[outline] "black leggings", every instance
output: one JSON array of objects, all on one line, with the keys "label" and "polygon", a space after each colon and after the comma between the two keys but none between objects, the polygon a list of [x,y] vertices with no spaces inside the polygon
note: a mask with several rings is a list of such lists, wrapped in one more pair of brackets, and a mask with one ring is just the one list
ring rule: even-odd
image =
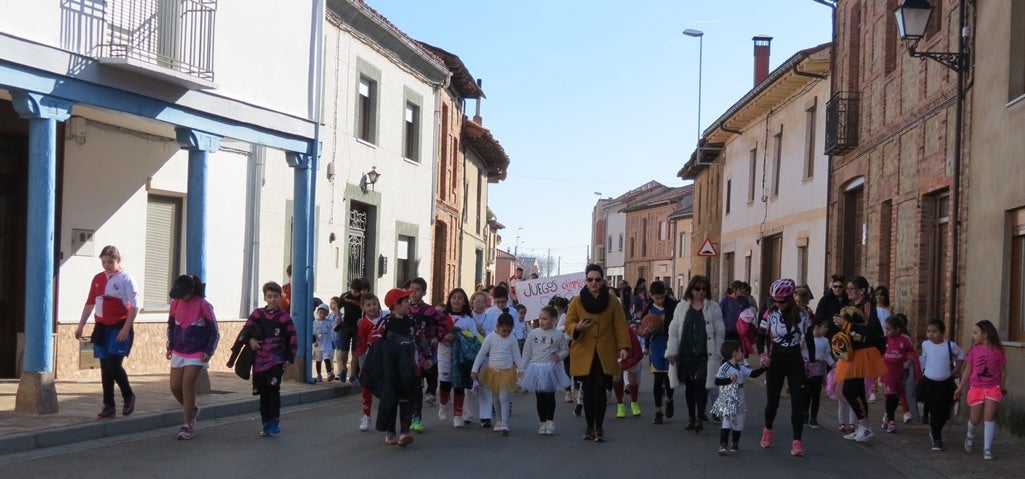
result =
[{"label": "black leggings", "polygon": [[929,422],[932,434],[934,440],[942,440],[942,431],[949,417],[951,410],[953,392],[956,388],[953,379],[948,379],[944,381],[935,381],[923,376],[920,381],[920,385],[918,390],[921,395],[918,399],[925,401],[925,407],[929,415]]},{"label": "black leggings", "polygon": [[824,377],[822,376],[814,376],[806,379],[807,395],[807,405],[808,419],[816,419],[820,408],[821,390],[822,390]]},{"label": "black leggings", "polygon": [[803,360],[787,360],[773,359],[766,372],[767,403],[765,409],[765,428],[771,430],[775,419],[780,402],[784,378],[788,385],[791,398],[791,423],[793,431],[793,440],[802,440],[805,407],[806,385],[806,375]]},{"label": "black leggings", "polygon": [[611,376],[605,374],[596,351],[593,357],[589,375],[576,378],[581,382],[581,389],[583,396],[583,407],[588,430],[595,431],[602,431],[605,413],[607,406],[607,392],[611,387]]},{"label": "black leggings", "polygon": [[429,369],[424,372],[424,376],[426,384],[426,394],[435,395],[438,387],[438,368],[437,364],[433,364]]},{"label": "black leggings", "polygon": [[661,408],[663,404],[663,397],[665,397],[668,402],[673,400],[674,389],[670,387],[669,377],[667,372],[653,372],[653,389],[654,403],[656,408]]},{"label": "black leggings", "polygon": [[555,392],[535,392],[536,400],[536,404],[539,420],[543,422],[545,421],[554,420],[554,414],[556,407],[555,396]]},{"label": "black leggings", "polygon": [[105,406],[114,406],[114,384],[117,384],[124,400],[130,399],[134,394],[130,385],[127,374],[123,366],[124,356],[116,355],[108,355],[107,359],[100,359],[101,373],[101,379],[103,402]]},{"label": "black leggings", "polygon": [[328,359],[323,359],[325,360],[315,362],[315,366],[318,376],[321,375],[322,369],[321,363],[325,363],[324,364],[328,373],[329,374],[333,374],[333,367],[332,360]]},{"label": "black leggings", "polygon": [[864,378],[859,377],[857,378],[848,378],[844,380],[842,390],[843,397],[848,401],[858,420],[865,420],[868,416],[868,405],[866,397],[865,384]]},{"label": "black leggings", "polygon": [[260,397],[260,410],[262,422],[279,419],[280,415],[281,402],[280,391],[280,384],[283,371],[283,366],[278,364],[265,371],[257,372],[253,372],[252,377],[254,390]]},{"label": "black leggings", "polygon": [[683,383],[685,391],[685,398],[690,419],[695,420],[700,415],[704,415],[707,405],[708,391],[705,386],[705,377],[698,377],[693,379],[684,379]]}]

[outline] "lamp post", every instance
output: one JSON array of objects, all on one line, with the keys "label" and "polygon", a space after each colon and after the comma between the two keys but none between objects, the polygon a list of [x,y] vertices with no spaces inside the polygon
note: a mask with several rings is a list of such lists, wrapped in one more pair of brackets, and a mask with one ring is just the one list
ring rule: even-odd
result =
[{"label": "lamp post", "polygon": [[517,233],[515,245],[514,250],[514,256],[516,256],[518,262],[518,247],[520,240],[520,231],[524,228],[522,227],[518,227],[517,229]]},{"label": "lamp post", "polygon": [[704,32],[696,29],[685,29],[682,33],[687,36],[691,37],[695,37],[699,39],[699,59],[698,64],[699,68],[698,77],[697,117],[697,145],[700,149],[701,129],[701,98],[702,76],[702,66],[703,62],[702,58],[703,54],[703,38]]},{"label": "lamp post", "polygon": [[951,286],[949,295],[950,337],[956,337],[956,325],[959,258],[960,202],[960,190],[963,132],[963,113],[965,97],[965,74],[970,67],[971,52],[965,42],[968,34],[966,19],[966,0],[959,1],[959,23],[958,48],[956,52],[920,52],[916,50],[917,44],[925,35],[933,9],[927,0],[902,0],[899,6],[894,9],[899,36],[906,43],[909,56],[934,60],[955,71],[957,87],[956,95],[952,195],[952,209],[954,217],[951,227]]}]

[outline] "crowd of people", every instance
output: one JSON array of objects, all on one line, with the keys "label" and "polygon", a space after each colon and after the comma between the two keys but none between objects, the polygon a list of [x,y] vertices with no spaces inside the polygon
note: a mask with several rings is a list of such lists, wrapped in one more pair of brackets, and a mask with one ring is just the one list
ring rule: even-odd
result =
[{"label": "crowd of people", "polygon": [[[678,300],[663,282],[607,285],[602,266],[591,264],[585,269],[586,285],[570,300],[557,296],[531,319],[515,300],[515,284],[523,278],[520,270],[509,283],[468,293],[459,287],[449,292],[443,305],[426,304],[427,280],[416,277],[403,288],[390,289],[381,300],[363,279],[352,280],[347,291],[323,304],[315,300],[311,343],[317,380],[340,380],[360,386],[362,413],[358,429],[384,432],[386,444],[406,447],[424,430],[424,405],[437,406],[438,419],[460,429],[472,424],[509,436],[512,395],[516,392],[534,393],[539,436],[555,434],[556,394],[562,391],[585,421],[584,441],[605,442],[604,424],[610,390],[615,393],[617,417],[642,416],[638,398],[642,358],[648,355],[655,409],[651,421],[658,426],[675,415],[674,390],[682,386],[687,415],[685,429],[700,433],[713,420],[720,424],[719,454],[737,454],[747,412],[744,383],[764,375],[766,395],[760,447],[773,447],[776,415],[786,388],[791,404],[791,456],[804,456],[803,428],[818,428],[821,390],[838,403],[838,431],[853,442],[866,443],[874,437],[869,408],[879,390],[885,400],[880,430],[895,432],[899,405],[904,423],[920,420],[929,425],[933,451],[943,451],[943,430],[954,405],[965,395],[970,412],[963,449],[972,452],[980,422],[984,457],[991,460],[997,406],[1006,393],[1005,357],[997,330],[986,319],[975,324],[967,353],[946,337],[943,321],[931,321],[926,328],[926,340],[917,346],[909,334],[907,316],[890,312],[886,287],[870,288],[866,278],[833,276],[813,312],[808,305],[813,296],[810,288],[783,277],[771,283],[766,300],[756,303],[746,282],[734,281],[718,303],[711,296],[711,284],[704,276],[693,276]],[[109,245],[100,254],[102,269],[93,279],[75,336],[80,338],[89,316],[96,318],[91,339],[100,362],[104,401],[98,419],[115,417],[114,384],[120,388],[124,415],[132,414],[136,400],[123,365],[133,342],[132,326],[138,309],[134,279],[120,268],[120,253]],[[281,380],[284,368],[294,362],[299,340],[286,307],[288,289],[270,281],[261,288],[266,305],[252,312],[233,344],[230,364],[242,378],[251,378],[262,420],[261,437],[280,435]],[[167,357],[170,362],[170,389],[184,411],[178,440],[193,439],[198,411],[195,388],[200,371],[207,367],[220,339],[216,319],[201,278],[183,274],[173,283],[167,331]],[[376,420],[371,418],[374,397],[378,399]]]}]

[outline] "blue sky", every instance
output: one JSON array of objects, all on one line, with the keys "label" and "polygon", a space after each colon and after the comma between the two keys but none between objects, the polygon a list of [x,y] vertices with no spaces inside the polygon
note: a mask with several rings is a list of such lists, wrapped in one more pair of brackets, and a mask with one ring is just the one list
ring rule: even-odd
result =
[{"label": "blue sky", "polygon": [[[753,87],[753,48],[751,37],[761,34],[773,36],[770,70],[797,51],[831,41],[831,9],[810,0],[654,0],[650,1],[572,0],[364,0],[408,35],[458,55],[473,75],[482,79],[487,98],[482,105],[483,120],[512,159],[505,182],[490,185],[489,205],[507,229],[501,231],[503,250],[519,249],[520,254],[561,257],[561,273],[582,271],[588,254],[591,212],[600,192],[603,197],[617,196],[652,179],[672,187],[685,184],[675,175],[693,150],[697,136],[698,66],[699,40],[682,35],[685,28],[703,30],[701,128],[706,127]],[[468,116],[473,116],[473,102],[467,102]]]}]

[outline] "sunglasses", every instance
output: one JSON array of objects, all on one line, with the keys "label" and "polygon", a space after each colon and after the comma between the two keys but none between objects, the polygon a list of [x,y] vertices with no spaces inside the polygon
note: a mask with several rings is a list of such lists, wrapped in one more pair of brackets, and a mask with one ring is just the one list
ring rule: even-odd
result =
[{"label": "sunglasses", "polygon": [[777,304],[784,304],[788,302],[788,300],[786,299],[774,299],[774,302]]},{"label": "sunglasses", "polygon": [[702,292],[706,291],[706,288],[704,287],[699,286],[695,286],[690,289],[694,292]]},{"label": "sunglasses", "polygon": [[832,288],[835,289],[841,289],[845,286],[841,285],[832,285]]},{"label": "sunglasses", "polygon": [[602,278],[598,277],[589,277],[585,280],[589,283],[594,282],[598,282],[602,281]]}]

